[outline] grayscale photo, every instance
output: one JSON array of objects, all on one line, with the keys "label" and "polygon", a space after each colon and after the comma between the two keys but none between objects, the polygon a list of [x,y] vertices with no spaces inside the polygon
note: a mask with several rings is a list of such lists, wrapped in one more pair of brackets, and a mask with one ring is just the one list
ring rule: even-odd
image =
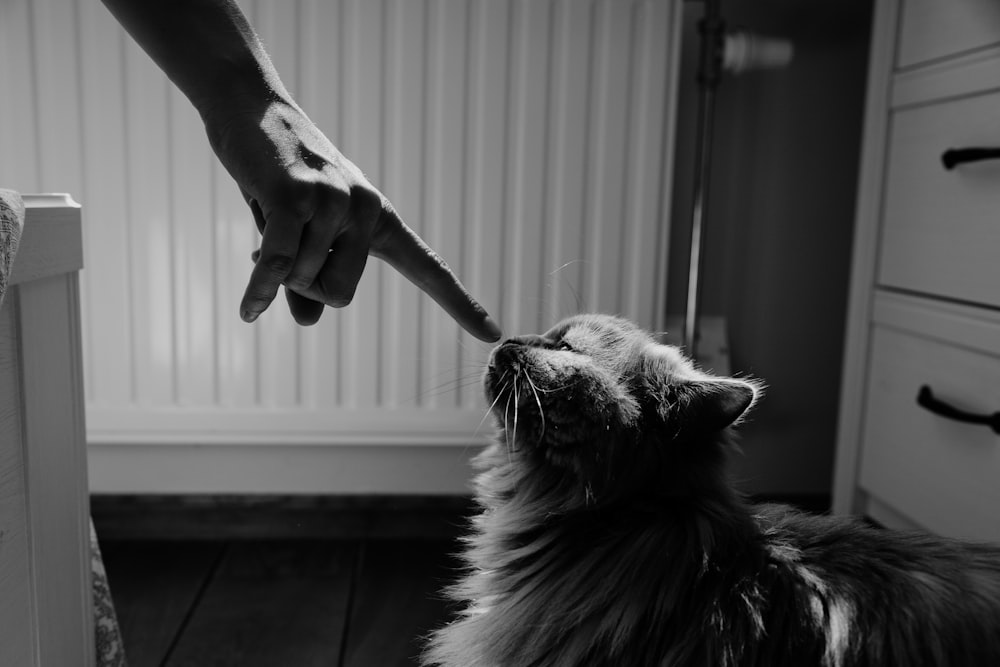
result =
[{"label": "grayscale photo", "polygon": [[1000,2],[980,0],[0,0],[0,667],[988,667],[1000,660]]}]

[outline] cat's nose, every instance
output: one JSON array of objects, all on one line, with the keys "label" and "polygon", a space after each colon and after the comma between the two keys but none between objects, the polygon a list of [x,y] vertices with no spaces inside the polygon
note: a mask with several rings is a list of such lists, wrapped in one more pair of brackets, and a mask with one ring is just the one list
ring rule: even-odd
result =
[{"label": "cat's nose", "polygon": [[490,367],[503,366],[507,366],[517,361],[520,350],[524,347],[545,347],[550,343],[544,336],[533,334],[512,337],[504,341],[493,350],[489,363]]},{"label": "cat's nose", "polygon": [[508,339],[493,349],[488,365],[492,368],[510,366],[517,358],[517,353],[521,345],[511,339]]}]

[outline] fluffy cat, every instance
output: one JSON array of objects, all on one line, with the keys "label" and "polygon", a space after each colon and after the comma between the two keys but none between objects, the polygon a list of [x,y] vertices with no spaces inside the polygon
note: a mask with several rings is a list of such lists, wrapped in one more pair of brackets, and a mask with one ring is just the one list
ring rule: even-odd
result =
[{"label": "fluffy cat", "polygon": [[727,484],[724,470],[733,428],[761,394],[760,385],[749,380],[714,377],[701,372],[675,348],[663,345],[626,320],[602,315],[582,315],[565,320],[545,334],[511,338],[494,349],[483,381],[502,434],[478,459],[477,501],[481,509],[464,547],[465,576],[447,592],[462,608],[455,621],[432,634],[423,658],[424,664],[454,667],[697,666],[1000,665],[1000,548],[884,530],[851,519],[812,516],[781,505],[750,505]]}]

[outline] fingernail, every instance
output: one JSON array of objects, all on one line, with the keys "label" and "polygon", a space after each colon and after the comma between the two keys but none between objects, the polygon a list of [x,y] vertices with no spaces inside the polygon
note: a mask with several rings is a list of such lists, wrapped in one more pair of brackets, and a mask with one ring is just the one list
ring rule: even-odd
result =
[{"label": "fingernail", "polygon": [[260,313],[253,312],[245,309],[241,311],[241,319],[247,323],[251,323],[255,321],[258,317]]},{"label": "fingernail", "polygon": [[484,329],[489,337],[491,342],[494,342],[500,339],[502,335],[502,330],[496,322],[491,317],[487,316],[483,323]]}]

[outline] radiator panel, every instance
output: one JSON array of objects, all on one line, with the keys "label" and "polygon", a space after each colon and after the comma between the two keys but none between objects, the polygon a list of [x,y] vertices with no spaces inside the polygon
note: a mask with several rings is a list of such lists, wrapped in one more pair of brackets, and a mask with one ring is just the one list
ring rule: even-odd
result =
[{"label": "radiator panel", "polygon": [[[461,331],[428,297],[380,262],[372,259],[351,306],[328,311],[314,328],[299,328],[292,321],[281,298],[252,326],[239,321],[238,307],[258,238],[248,209],[210,151],[199,119],[189,104],[99,4],[84,0],[10,0],[1,7],[0,85],[29,92],[11,100],[4,114],[27,129],[0,131],[0,185],[26,191],[68,191],[83,205],[86,263],[82,284],[88,434],[92,444],[460,444],[480,443],[490,431],[478,381],[489,347]],[[295,0],[242,2],[288,86],[319,127],[393,200],[403,218],[449,263],[509,334],[544,330],[564,315],[585,310],[620,313],[656,330],[663,329],[679,2],[626,0]]]}]

